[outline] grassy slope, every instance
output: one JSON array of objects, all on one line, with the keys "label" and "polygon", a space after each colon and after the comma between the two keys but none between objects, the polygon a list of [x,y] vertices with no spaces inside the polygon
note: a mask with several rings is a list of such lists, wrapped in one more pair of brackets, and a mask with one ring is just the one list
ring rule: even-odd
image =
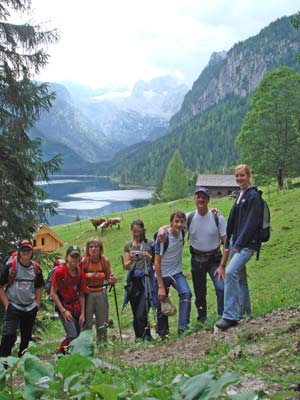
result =
[{"label": "grassy slope", "polygon": [[[239,342],[217,340],[203,356],[191,361],[175,360],[171,362],[165,359],[160,341],[152,343],[122,343],[109,341],[107,350],[100,349],[99,357],[122,367],[119,373],[106,371],[103,378],[106,382],[120,381],[128,383],[137,390],[138,384],[137,376],[146,381],[169,383],[178,374],[186,373],[191,376],[212,369],[220,374],[227,370],[238,373],[242,380],[248,380],[248,387],[253,388],[257,379],[261,379],[268,385],[277,385],[282,389],[289,390],[300,382],[298,349],[300,345],[298,336],[300,321],[291,319],[291,326],[287,326],[286,332],[280,329],[276,332],[270,330],[269,335],[243,330],[237,333]],[[252,258],[248,265],[249,282],[254,316],[261,316],[277,308],[300,305],[299,268],[299,257],[300,239],[299,235],[300,213],[299,201],[300,197],[299,187],[279,193],[273,188],[267,198],[271,211],[272,234],[269,242],[264,245],[259,262]],[[123,295],[123,286],[125,274],[122,268],[120,257],[125,243],[131,239],[130,224],[133,219],[140,218],[144,220],[150,238],[159,226],[168,222],[169,213],[174,209],[191,210],[195,207],[191,198],[179,201],[131,210],[119,214],[123,218],[120,231],[114,228],[107,231],[102,237],[105,248],[105,253],[110,259],[114,273],[120,278],[117,286],[118,302],[120,307]],[[76,223],[54,227],[55,232],[65,241],[65,247],[72,243],[82,246],[95,232],[89,220]],[[137,368],[124,364],[120,355],[146,347],[148,351],[161,353],[162,361],[153,365],[145,363]],[[209,321],[205,326],[197,326],[195,307],[192,307],[191,324],[192,330],[201,332],[204,336],[211,335],[213,324],[217,317],[215,313],[216,303],[213,287],[209,281],[208,295]],[[50,355],[63,334],[58,320],[54,324],[50,324],[47,336],[56,341],[49,340],[48,344],[37,346],[39,354]],[[210,206],[218,207],[227,218],[233,200],[223,199],[217,200],[213,199]],[[121,320],[123,332],[132,332],[130,310],[128,306],[121,315]],[[188,243],[186,239],[183,262],[185,272],[192,287],[190,276]],[[242,350],[242,357],[233,359],[229,352],[238,345]],[[117,322],[112,292],[110,296],[110,310],[117,330]],[[170,319],[172,332],[176,332],[176,319]],[[291,397],[279,397],[282,398],[296,398],[293,389]],[[249,351],[252,345],[256,346],[257,351]],[[175,335],[170,337],[170,344],[177,337]],[[269,332],[269,326],[267,321],[264,328]],[[283,354],[281,348],[286,349]]]},{"label": "grassy slope", "polygon": [[[300,224],[300,209],[299,204],[300,192],[299,187],[279,193],[272,187],[269,194],[265,196],[271,211],[272,234],[270,241],[263,245],[259,261],[253,257],[248,266],[249,281],[254,315],[262,315],[274,308],[282,307],[300,303],[299,275],[299,258],[300,237],[297,232]],[[123,253],[123,249],[126,242],[131,239],[130,224],[135,218],[141,218],[147,228],[147,235],[150,239],[158,227],[168,222],[170,212],[177,208],[188,212],[194,208],[194,204],[191,198],[132,210],[113,215],[122,216],[122,221],[120,231],[114,227],[107,230],[101,237],[104,244],[105,254],[109,257],[113,272],[120,278],[117,287],[118,297],[121,303],[123,291],[123,285],[125,274],[123,270],[120,257]],[[95,234],[95,230],[89,220],[63,225],[54,227],[55,232],[66,242],[63,250],[70,244],[77,244],[83,247],[86,240]],[[209,206],[218,207],[227,218],[233,200],[223,199],[213,199]],[[208,295],[209,313],[213,321],[215,317],[215,297],[211,283],[209,281]],[[183,262],[185,272],[192,287],[190,276],[189,247],[186,239]],[[194,307],[192,307],[192,324],[196,316]]]}]

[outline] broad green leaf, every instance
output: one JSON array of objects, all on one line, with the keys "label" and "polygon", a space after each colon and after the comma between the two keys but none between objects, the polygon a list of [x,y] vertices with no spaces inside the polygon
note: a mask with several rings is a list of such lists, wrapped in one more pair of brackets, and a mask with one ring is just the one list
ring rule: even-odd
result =
[{"label": "broad green leaf", "polygon": [[230,384],[237,382],[240,378],[236,375],[228,372],[226,372],[218,379],[214,379],[214,375],[213,371],[208,371],[208,372],[192,377],[186,380],[183,384],[179,390],[179,393],[182,397],[182,399],[194,400],[199,399],[203,400],[216,399],[221,395],[224,388]]},{"label": "broad green leaf", "polygon": [[49,386],[50,382],[53,378],[54,373],[52,365],[48,363],[41,362],[38,357],[26,353],[26,358],[24,358],[24,369],[25,391],[25,396],[26,400],[35,399],[39,398],[45,391]]},{"label": "broad green leaf", "polygon": [[202,394],[207,387],[209,383],[213,378],[214,375],[212,371],[208,371],[208,372],[198,375],[197,375],[186,380],[179,390],[179,392],[182,397],[182,399],[192,400],[193,399],[199,399],[201,394]]},{"label": "broad green leaf", "polygon": [[3,390],[5,388],[6,384],[6,372],[7,372],[4,367],[2,363],[0,363],[0,390]]},{"label": "broad green leaf", "polygon": [[11,356],[9,356],[5,358],[2,358],[2,362],[7,362],[7,365],[8,363],[10,369],[16,367],[16,364],[20,362],[20,358]]},{"label": "broad green leaf", "polygon": [[96,394],[100,394],[104,399],[111,400],[115,400],[119,399],[119,395],[123,393],[127,388],[125,384],[121,383],[117,385],[103,384],[101,384],[95,385],[91,387],[92,392]]},{"label": "broad green leaf", "polygon": [[83,379],[88,377],[88,374],[82,374],[82,372],[80,372],[66,378],[64,384],[65,389],[69,391],[77,391],[78,393],[84,389],[86,388],[86,379]]},{"label": "broad green leaf", "polygon": [[93,335],[92,330],[85,330],[80,333],[79,337],[78,337],[71,342],[69,346],[71,354],[79,354],[92,358],[94,353],[93,344]]},{"label": "broad green leaf", "polygon": [[270,396],[270,399],[273,400],[281,400],[289,398],[293,398],[294,395],[295,397],[295,392],[293,391],[288,391],[284,392],[279,392]]},{"label": "broad green leaf", "polygon": [[22,400],[25,398],[24,395],[23,390],[20,388],[13,388],[13,395],[9,392],[8,391],[4,392],[0,392],[0,400],[12,400],[10,399],[17,400]]},{"label": "broad green leaf", "polygon": [[226,371],[219,379],[210,381],[202,396],[201,397],[202,400],[216,399],[220,396],[225,388],[231,384],[235,383],[239,381],[239,377],[235,374],[230,373]]},{"label": "broad green leaf", "polygon": [[67,355],[59,359],[55,366],[54,365],[55,372],[57,372],[61,373],[64,378],[65,379],[73,375],[81,372],[89,368],[94,367],[92,361],[88,358],[80,354],[73,354],[71,355]]},{"label": "broad green leaf", "polygon": [[241,393],[229,396],[230,399],[239,400],[255,400],[261,398],[265,398],[265,395],[262,393],[259,394],[259,393],[255,391],[250,391],[252,392],[242,393]]}]

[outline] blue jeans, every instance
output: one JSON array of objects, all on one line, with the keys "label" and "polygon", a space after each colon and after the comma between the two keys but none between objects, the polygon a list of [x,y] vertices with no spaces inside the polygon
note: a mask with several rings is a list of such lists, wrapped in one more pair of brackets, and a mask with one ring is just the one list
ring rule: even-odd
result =
[{"label": "blue jeans", "polygon": [[217,311],[220,316],[223,312],[224,298],[224,279],[218,279],[218,277],[214,275],[219,265],[220,261],[212,263],[209,259],[205,262],[201,262],[201,259],[196,256],[192,255],[191,260],[191,268],[192,278],[195,296],[195,305],[197,309],[198,315],[198,320],[205,320],[207,317],[207,303],[206,299],[207,291],[207,273],[209,274],[212,281],[214,285],[215,291],[217,298]]},{"label": "blue jeans", "polygon": [[[192,295],[189,287],[185,277],[182,272],[172,276],[163,277],[163,281],[167,296],[171,285],[177,290],[179,298],[179,310],[178,331],[184,331],[187,327],[189,323],[191,307],[191,299]],[[168,317],[161,313],[161,308],[160,301],[158,301],[157,310],[157,314],[158,332],[159,336],[163,337],[170,332],[169,331]]]},{"label": "blue jeans", "polygon": [[67,348],[72,340],[78,337],[80,333],[79,317],[79,313],[72,313],[72,320],[66,322],[61,313],[59,313],[59,317],[61,321],[65,331],[66,335],[65,339],[62,341],[59,347],[58,352],[65,354],[67,353]]},{"label": "blue jeans", "polygon": [[243,248],[237,253],[230,251],[231,258],[225,272],[225,286],[224,307],[223,318],[237,321],[245,314],[251,314],[251,309],[250,298],[247,279],[246,264],[255,252],[255,250],[247,248]]}]

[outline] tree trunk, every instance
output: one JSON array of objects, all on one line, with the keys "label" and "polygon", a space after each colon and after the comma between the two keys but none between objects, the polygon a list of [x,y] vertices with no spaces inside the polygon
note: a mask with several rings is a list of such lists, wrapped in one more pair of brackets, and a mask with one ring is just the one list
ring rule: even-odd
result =
[{"label": "tree trunk", "polygon": [[278,186],[279,190],[282,190],[283,188],[283,179],[282,168],[280,167],[279,166],[277,178]]}]

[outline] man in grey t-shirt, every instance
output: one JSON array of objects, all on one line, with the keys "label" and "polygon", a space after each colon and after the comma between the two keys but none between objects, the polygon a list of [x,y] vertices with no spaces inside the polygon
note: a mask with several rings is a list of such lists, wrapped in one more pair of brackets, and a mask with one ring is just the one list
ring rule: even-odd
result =
[{"label": "man in grey t-shirt", "polygon": [[214,214],[208,207],[210,199],[210,194],[207,188],[200,187],[195,190],[194,199],[197,210],[192,213],[188,213],[187,216],[190,244],[191,262],[191,269],[193,284],[195,295],[195,303],[198,314],[197,318],[199,322],[205,322],[207,315],[207,304],[206,300],[207,288],[207,273],[209,274],[214,285],[217,298],[217,313],[222,316],[224,301],[224,286],[225,258],[222,259],[222,255],[220,249],[220,244],[224,244],[226,239],[226,223],[223,216]]}]

